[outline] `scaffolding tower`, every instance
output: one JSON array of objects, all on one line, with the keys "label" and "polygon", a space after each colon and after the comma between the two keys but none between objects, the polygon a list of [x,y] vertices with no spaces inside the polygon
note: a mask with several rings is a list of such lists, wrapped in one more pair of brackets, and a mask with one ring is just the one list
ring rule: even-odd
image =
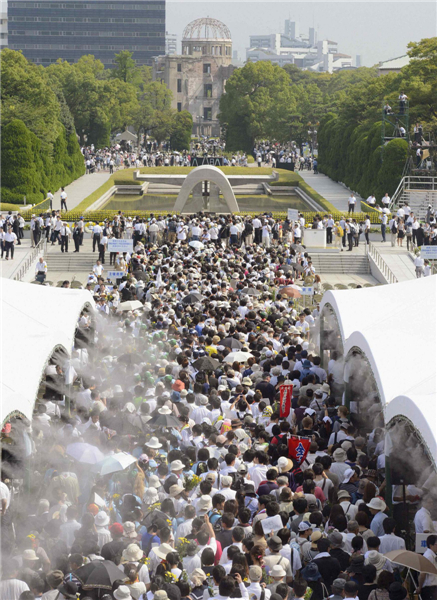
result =
[{"label": "scaffolding tower", "polygon": [[383,107],[382,112],[381,144],[382,150],[389,141],[395,139],[405,139],[409,145],[410,140],[409,129],[409,102],[407,98],[404,102],[400,100],[396,102],[395,108],[390,107],[387,102]]}]

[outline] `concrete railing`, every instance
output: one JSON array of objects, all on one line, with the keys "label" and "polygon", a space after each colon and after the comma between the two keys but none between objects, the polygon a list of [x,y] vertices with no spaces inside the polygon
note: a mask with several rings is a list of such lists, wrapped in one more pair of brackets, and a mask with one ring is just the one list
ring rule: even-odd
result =
[{"label": "concrete railing", "polygon": [[47,239],[44,237],[42,237],[37,245],[32,249],[30,253],[25,256],[18,265],[16,270],[12,274],[10,278],[16,281],[22,281],[23,278],[39,256],[40,254],[45,255],[47,250]]},{"label": "concrete railing", "polygon": [[380,253],[374,245],[371,242],[367,245],[366,243],[366,251],[369,259],[372,259],[386,281],[388,283],[397,283],[398,280],[390,269]]}]

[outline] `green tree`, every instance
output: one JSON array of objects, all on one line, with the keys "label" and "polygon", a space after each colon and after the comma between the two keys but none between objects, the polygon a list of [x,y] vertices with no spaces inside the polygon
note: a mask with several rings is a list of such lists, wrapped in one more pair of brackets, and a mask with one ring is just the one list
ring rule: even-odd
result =
[{"label": "green tree", "polygon": [[219,118],[227,133],[227,147],[230,151],[241,149],[250,152],[257,138],[266,138],[284,141],[289,138],[290,133],[289,128],[291,116],[296,113],[296,101],[291,89],[289,76],[283,69],[268,62],[261,61],[256,63],[248,63],[242,68],[235,71],[226,83],[226,92],[220,100],[220,113]]},{"label": "green tree", "polygon": [[172,131],[170,139],[171,148],[178,151],[189,150],[193,123],[192,115],[187,111],[182,111],[180,112],[175,112],[174,114]]},{"label": "green tree", "polygon": [[132,57],[133,53],[127,50],[124,50],[119,53],[115,55],[115,59],[116,66],[110,71],[110,75],[112,78],[116,78],[126,83],[131,80],[136,69],[136,61]]}]

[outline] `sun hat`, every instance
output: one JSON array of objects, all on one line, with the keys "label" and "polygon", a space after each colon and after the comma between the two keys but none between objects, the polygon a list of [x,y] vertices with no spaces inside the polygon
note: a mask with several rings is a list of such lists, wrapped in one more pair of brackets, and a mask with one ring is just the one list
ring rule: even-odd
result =
[{"label": "sun hat", "polygon": [[270,550],[274,552],[279,552],[281,549],[283,545],[282,544],[282,540],[278,537],[280,536],[273,536],[268,539],[267,543]]},{"label": "sun hat", "polygon": [[22,556],[23,560],[30,561],[35,561],[39,560],[39,557],[38,557],[33,549],[27,549],[23,551]]},{"label": "sun hat", "polygon": [[197,512],[205,514],[207,512],[212,509],[212,500],[210,496],[204,495],[202,496],[201,496],[197,503]]},{"label": "sun hat", "polygon": [[352,573],[362,573],[364,568],[364,556],[362,555],[357,555],[359,556],[355,556],[351,557],[350,561],[350,565],[347,570],[347,572]]},{"label": "sun hat", "polygon": [[334,580],[331,587],[334,588],[336,588],[338,590],[343,590],[345,586],[346,582],[346,580],[342,578],[338,578]]},{"label": "sun hat", "polygon": [[170,463],[170,471],[178,471],[183,470],[184,466],[181,460],[175,460]]},{"label": "sun hat", "polygon": [[103,527],[109,524],[110,520],[110,519],[109,515],[105,512],[104,511],[100,511],[95,517],[95,523],[96,527]]},{"label": "sun hat", "polygon": [[158,476],[154,475],[150,475],[148,481],[149,488],[154,488],[159,489],[161,486],[161,484]]},{"label": "sun hat", "polygon": [[185,389],[184,383],[180,380],[177,380],[173,383],[172,388],[173,390],[179,392],[180,392],[184,389]]},{"label": "sun hat", "polygon": [[137,536],[136,528],[134,523],[130,521],[126,521],[123,525],[124,533],[125,537],[134,538],[138,537]]},{"label": "sun hat", "polygon": [[251,565],[249,568],[249,579],[253,582],[259,582],[261,579],[263,574],[262,571],[261,567],[257,565]]},{"label": "sun hat", "polygon": [[253,385],[253,383],[250,377],[244,377],[242,381],[242,385],[245,386],[252,387]]},{"label": "sun hat", "polygon": [[399,582],[393,582],[389,587],[389,596],[390,600],[404,600],[404,599],[407,595],[407,591],[403,585]]},{"label": "sun hat", "polygon": [[280,473],[282,473],[290,471],[293,467],[293,463],[290,458],[283,457],[279,457],[278,462],[277,460],[277,465]]},{"label": "sun hat", "polygon": [[174,548],[167,543],[163,543],[158,546],[159,547],[154,547],[153,551],[156,555],[157,556],[163,560],[165,560],[166,556],[171,552],[174,552]]},{"label": "sun hat", "polygon": [[175,497],[184,491],[184,487],[176,484],[169,487],[169,494],[171,497]]},{"label": "sun hat", "polygon": [[335,462],[343,462],[345,461],[347,456],[345,451],[343,449],[339,448],[338,448],[334,451],[333,456]]},{"label": "sun hat", "polygon": [[158,413],[162,415],[167,415],[172,414],[172,413],[171,409],[167,406],[164,406],[159,409],[158,408]]},{"label": "sun hat", "polygon": [[113,535],[122,535],[125,531],[125,530],[122,524],[118,523],[113,523],[109,528],[110,533]]},{"label": "sun hat", "polygon": [[301,574],[302,578],[306,580],[307,581],[317,581],[321,579],[321,576],[318,567],[314,562],[310,562],[303,570],[302,568]]},{"label": "sun hat", "polygon": [[282,578],[286,576],[286,572],[281,565],[277,564],[272,567],[272,568],[270,572],[270,577],[273,578]]},{"label": "sun hat", "polygon": [[162,443],[161,445],[157,437],[151,437],[150,439],[145,445],[150,448],[155,449],[162,448]]},{"label": "sun hat", "polygon": [[317,543],[323,536],[322,532],[320,530],[316,530],[312,532],[311,537],[311,545],[313,549],[317,549]]},{"label": "sun hat", "polygon": [[[78,585],[73,581],[65,581],[59,588],[58,586],[58,591],[68,600],[76,600],[79,589],[78,590]],[[128,598],[130,597],[129,595]]]},{"label": "sun hat", "polygon": [[352,469],[347,469],[344,474],[343,484],[348,483],[349,483],[350,479],[355,475],[355,471]]},{"label": "sun hat", "polygon": [[168,596],[166,591],[164,590],[157,590],[154,594],[153,600],[168,600]]},{"label": "sun hat", "polygon": [[152,504],[158,501],[158,493],[156,488],[154,487],[150,487],[145,490],[143,500],[146,504]]},{"label": "sun hat", "polygon": [[123,551],[122,556],[122,560],[126,562],[137,562],[143,558],[143,552],[140,548],[138,544],[132,543],[127,546]]},{"label": "sun hat", "polygon": [[342,548],[344,545],[344,541],[343,537],[340,532],[334,531],[332,533],[328,535],[328,540],[332,548]]},{"label": "sun hat", "polygon": [[222,444],[226,443],[227,439],[224,435],[219,435],[216,440],[216,443]]},{"label": "sun hat", "polygon": [[298,526],[298,530],[302,532],[303,532],[313,528],[310,522],[308,521],[301,521]]},{"label": "sun hat", "polygon": [[385,556],[377,551],[376,550],[372,550],[367,553],[366,562],[365,560],[366,564],[370,564],[374,565],[377,571],[377,572],[383,570],[387,560]]},{"label": "sun hat", "polygon": [[130,591],[128,587],[124,585],[120,585],[114,593],[113,591],[113,595],[116,600],[131,600],[132,598]]},{"label": "sun hat", "polygon": [[346,490],[340,490],[337,495],[338,500],[342,499],[343,498],[349,498],[351,497],[349,492]]},{"label": "sun hat", "polygon": [[385,511],[387,507],[385,502],[381,498],[375,497],[373,498],[372,498],[370,502],[366,505],[367,507],[375,510],[384,512]]}]

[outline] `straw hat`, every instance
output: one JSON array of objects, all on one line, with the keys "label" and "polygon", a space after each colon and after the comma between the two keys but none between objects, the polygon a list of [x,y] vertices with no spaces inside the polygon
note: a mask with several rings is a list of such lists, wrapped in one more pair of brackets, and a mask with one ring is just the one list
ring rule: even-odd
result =
[{"label": "straw hat", "polygon": [[157,556],[163,560],[166,558],[167,554],[174,551],[174,549],[167,543],[163,543],[159,546],[154,548],[153,550],[156,555]]},{"label": "straw hat", "polygon": [[133,543],[127,546],[123,551],[122,556],[122,560],[126,562],[137,562],[143,558],[143,552],[137,544]]},{"label": "straw hat", "polygon": [[123,525],[124,532],[124,536],[130,538],[136,538],[137,536],[136,528],[134,523],[129,521],[126,521]]}]

